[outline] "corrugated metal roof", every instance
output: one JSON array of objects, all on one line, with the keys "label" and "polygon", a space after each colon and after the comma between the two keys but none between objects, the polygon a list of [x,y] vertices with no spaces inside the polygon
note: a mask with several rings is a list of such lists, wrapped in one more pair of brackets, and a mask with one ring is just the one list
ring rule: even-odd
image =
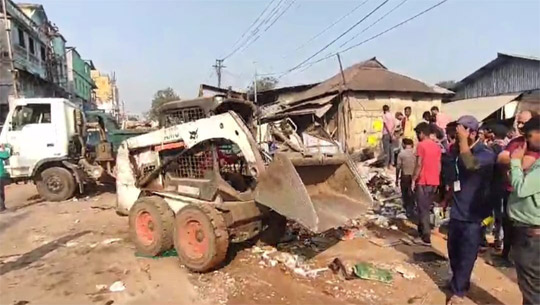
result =
[{"label": "corrugated metal roof", "polygon": [[511,94],[509,95],[502,95],[490,97],[485,97],[468,99],[458,100],[448,103],[442,104],[442,111],[451,116],[455,120],[464,115],[471,115],[475,117],[480,121],[482,121],[494,112],[519,97],[522,94]]},{"label": "corrugated metal roof", "polygon": [[471,82],[477,79],[489,71],[511,59],[519,59],[524,60],[537,61],[540,69],[540,58],[532,56],[527,56],[511,54],[503,53],[498,52],[496,58],[478,69],[464,78],[455,85],[453,89],[457,92],[458,89]]},{"label": "corrugated metal roof", "polygon": [[334,95],[325,96],[318,99],[312,100],[307,101],[284,109],[281,107],[276,107],[280,104],[274,104],[266,108],[263,112],[263,118],[273,118],[291,116],[305,115],[310,114],[314,114],[318,117],[322,117],[332,106],[331,102],[338,94],[332,94]]},{"label": "corrugated metal roof", "polygon": [[392,92],[408,92],[423,93],[437,95],[443,95],[439,89],[435,90],[433,86],[407,76],[390,71],[375,58],[354,65],[344,70],[343,73],[345,80],[345,84],[342,88],[343,78],[341,72],[327,80],[295,97],[294,103],[314,98],[328,94],[338,92],[340,88],[344,90],[363,91]]}]

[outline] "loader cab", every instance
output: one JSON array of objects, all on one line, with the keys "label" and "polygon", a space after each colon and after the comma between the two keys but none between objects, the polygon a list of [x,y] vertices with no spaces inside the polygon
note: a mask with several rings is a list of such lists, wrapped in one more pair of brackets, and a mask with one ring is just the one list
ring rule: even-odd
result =
[{"label": "loader cab", "polygon": [[255,107],[250,101],[218,95],[211,97],[204,97],[188,100],[182,100],[167,102],[158,109],[160,127],[169,127],[175,125],[189,122],[209,117],[213,115],[224,113],[228,111],[232,111],[238,114],[248,126],[253,126],[253,116],[255,111]]},{"label": "loader cab", "polygon": [[0,143],[8,143],[12,149],[11,156],[6,167],[8,172],[12,178],[23,178],[31,176],[36,165],[46,159],[60,159],[68,156],[69,147],[69,141],[75,133],[75,111],[79,107],[65,99],[55,98],[32,98],[14,100],[14,107],[9,111],[3,128],[0,134]]}]

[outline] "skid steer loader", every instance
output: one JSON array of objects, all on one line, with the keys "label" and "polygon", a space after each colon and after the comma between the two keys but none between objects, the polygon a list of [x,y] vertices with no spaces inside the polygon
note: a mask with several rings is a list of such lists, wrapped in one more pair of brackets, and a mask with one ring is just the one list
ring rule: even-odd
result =
[{"label": "skid steer loader", "polygon": [[117,213],[129,216],[129,231],[139,253],[154,256],[174,247],[182,264],[194,271],[203,272],[216,268],[224,261],[230,242],[241,242],[257,237],[264,239],[267,243],[275,243],[285,231],[286,219],[292,219],[316,233],[346,224],[347,220],[361,216],[366,210],[372,200],[360,180],[355,169],[348,159],[340,155],[307,155],[299,153],[277,153],[270,163],[266,164],[251,131],[238,114],[230,111],[191,121],[186,121],[126,140],[119,147],[117,157]]}]

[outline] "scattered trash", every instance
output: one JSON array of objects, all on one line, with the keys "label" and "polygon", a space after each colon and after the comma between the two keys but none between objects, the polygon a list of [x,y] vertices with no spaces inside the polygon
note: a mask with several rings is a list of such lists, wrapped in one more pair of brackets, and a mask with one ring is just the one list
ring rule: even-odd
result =
[{"label": "scattered trash", "polygon": [[107,290],[108,288],[108,286],[103,284],[97,284],[99,285],[95,285],[97,292],[103,292]]},{"label": "scattered trash", "polygon": [[73,247],[78,245],[78,242],[72,241],[68,242],[64,245],[67,247]]},{"label": "scattered trash", "polygon": [[16,305],[25,305],[31,302],[24,300],[20,300],[22,301],[18,301],[13,304]]},{"label": "scattered trash", "polygon": [[329,265],[329,269],[333,271],[334,274],[340,274],[342,278],[346,280],[350,280],[355,278],[352,274],[347,271],[347,269],[344,264],[339,258],[335,258]]},{"label": "scattered trash", "polygon": [[381,247],[389,247],[397,245],[402,243],[401,239],[398,237],[393,237],[385,238],[385,239],[373,237],[374,238],[370,238],[369,241],[374,244]]},{"label": "scattered trash", "polygon": [[76,224],[80,222],[80,221],[81,220],[77,219],[73,222]]},{"label": "scattered trash", "polygon": [[406,279],[411,280],[415,278],[416,278],[416,274],[411,271],[408,270],[404,267],[400,265],[396,267],[395,266],[395,271],[399,273]]},{"label": "scattered trash", "polygon": [[112,305],[114,302],[114,300],[109,300],[104,304],[107,305]]},{"label": "scattered trash", "polygon": [[401,241],[405,244],[410,246],[415,244],[414,243],[413,240],[407,237],[403,237],[402,239],[401,237]]},{"label": "scattered trash", "polygon": [[393,278],[391,272],[388,270],[376,267],[369,263],[362,262],[357,264],[353,268],[354,274],[358,277],[362,279],[379,281],[386,283],[391,283]]},{"label": "scattered trash", "polygon": [[73,196],[72,201],[77,202],[78,200],[78,198],[74,197]]},{"label": "scattered trash", "polygon": [[319,274],[317,273],[323,272],[329,270],[329,268],[327,267],[309,270],[306,270],[298,267],[293,269],[294,273],[305,277],[314,278]]},{"label": "scattered trash", "polygon": [[178,254],[175,248],[167,250],[156,256],[149,256],[141,254],[137,252],[135,254],[136,257],[140,257],[156,259],[166,257],[177,257],[178,255]]},{"label": "scattered trash", "polygon": [[120,238],[111,238],[107,239],[101,242],[101,244],[106,245],[107,245],[123,240]]},{"label": "scattered trash", "polygon": [[125,290],[126,288],[123,282],[121,281],[116,281],[109,287],[109,291],[114,292],[121,292]]},{"label": "scattered trash", "polygon": [[398,227],[396,225],[392,225],[391,224],[390,229],[394,230],[398,230]]},{"label": "scattered trash", "polygon": [[365,231],[358,229],[354,228],[356,229],[348,229],[344,230],[343,235],[339,238],[342,240],[352,240],[358,238],[364,238],[367,236]]}]

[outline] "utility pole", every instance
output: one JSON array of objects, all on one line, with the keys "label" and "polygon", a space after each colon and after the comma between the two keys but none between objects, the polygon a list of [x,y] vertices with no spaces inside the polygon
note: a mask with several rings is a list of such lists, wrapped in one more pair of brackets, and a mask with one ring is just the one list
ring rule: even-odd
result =
[{"label": "utility pole", "polygon": [[336,53],[337,58],[339,63],[340,71],[342,78],[342,86],[344,87],[346,84],[345,76],[344,74],[341,58],[339,53]]},{"label": "utility pole", "polygon": [[222,69],[226,68],[227,67],[223,65],[224,59],[216,59],[216,63],[212,66],[215,68],[217,76],[218,82],[218,88],[221,88],[221,81],[222,73]]}]

